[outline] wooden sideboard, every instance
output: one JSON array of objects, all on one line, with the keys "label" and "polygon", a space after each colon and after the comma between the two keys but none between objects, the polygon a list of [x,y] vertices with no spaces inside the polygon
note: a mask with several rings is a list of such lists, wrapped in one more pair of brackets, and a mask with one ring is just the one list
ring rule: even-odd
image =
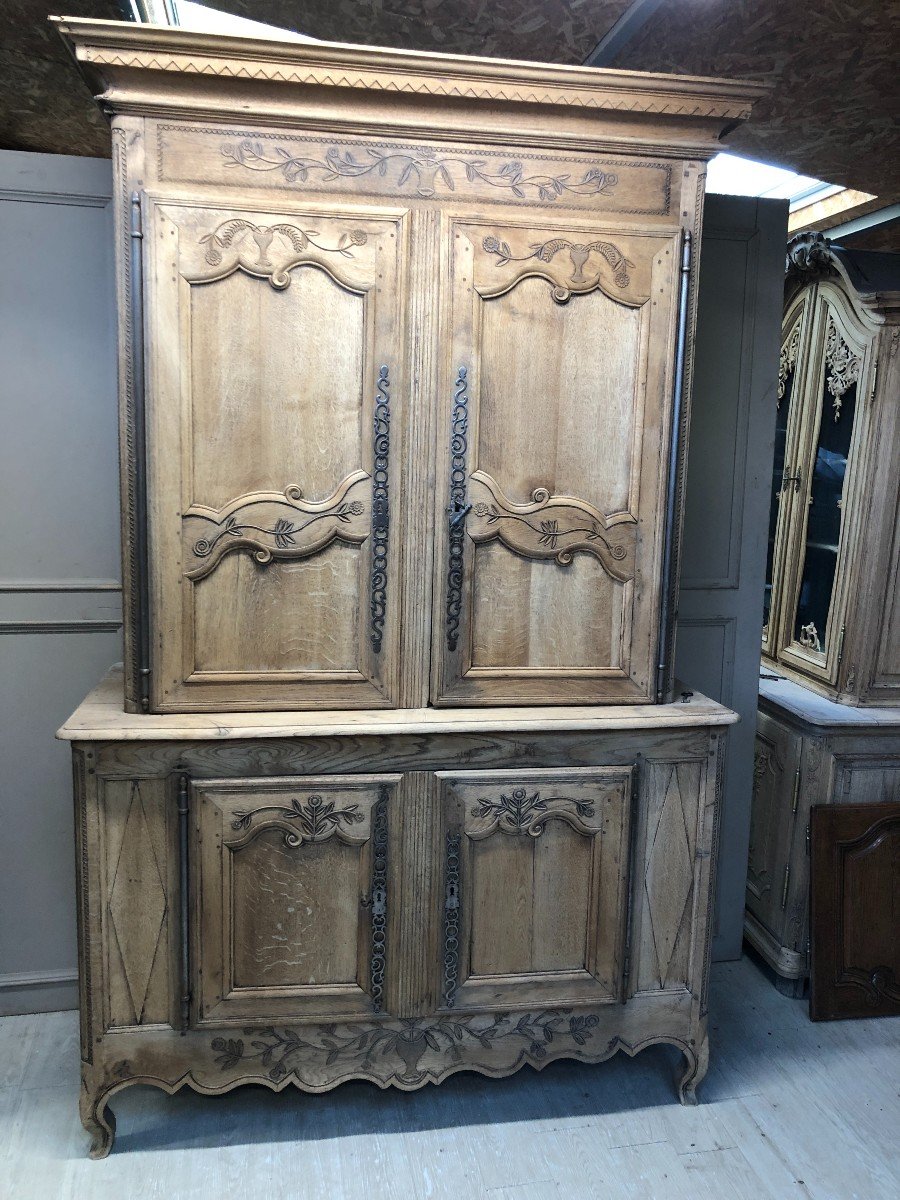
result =
[{"label": "wooden sideboard", "polygon": [[776,974],[776,985],[789,995],[802,995],[809,973],[809,823],[811,805],[871,803],[900,799],[900,709],[863,709],[835,703],[793,682],[765,671],[761,677],[755,764],[744,937],[760,953]]},{"label": "wooden sideboard", "polygon": [[112,123],[118,272],[125,666],[60,731],[73,742],[78,818],[84,1120],[100,1156],[112,1145],[108,1098],[130,1082],[217,1092],[245,1081],[322,1090],[354,1076],[410,1088],[466,1067],[496,1076],[565,1055],[595,1061],[660,1041],[677,1045],[687,1059],[679,1092],[689,1102],[707,1067],[706,985],[722,733],[734,715],[702,697],[674,699],[673,641],[705,163],[763,86],[317,43],[299,45],[64,18],[58,25]]},{"label": "wooden sideboard", "polygon": [[110,1150],[116,1124],[106,1105],[118,1090],[136,1082],[216,1093],[246,1082],[318,1092],[355,1077],[410,1090],[468,1068],[496,1077],[565,1057],[592,1062],[664,1041],[683,1052],[678,1094],[692,1103],[708,1062],[707,991],[723,734],[735,715],[699,695],[667,705],[504,709],[353,713],[148,716],[123,714],[121,669],[112,672],[59,732],[73,744],[78,854],[82,1029],[82,1117],[98,1158]]}]

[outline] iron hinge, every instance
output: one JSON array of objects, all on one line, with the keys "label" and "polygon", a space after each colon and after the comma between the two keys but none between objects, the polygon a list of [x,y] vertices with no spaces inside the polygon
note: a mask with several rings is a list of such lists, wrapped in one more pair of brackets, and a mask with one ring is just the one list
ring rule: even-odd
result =
[{"label": "iron hinge", "polygon": [[837,659],[837,664],[839,667],[843,659],[844,647],[844,643],[846,628],[846,624],[842,623],[840,628],[839,637]]},{"label": "iron hinge", "polygon": [[872,382],[869,397],[869,402],[871,405],[874,401],[877,384],[877,379],[879,364],[879,360],[877,356],[873,365],[872,376]]},{"label": "iron hinge", "polygon": [[806,826],[805,837],[805,849],[808,857],[810,853],[810,825],[808,822]]},{"label": "iron hinge", "polygon": [[801,776],[801,769],[798,764],[793,782],[792,803],[791,811],[793,816],[797,812],[799,796]]},{"label": "iron hinge", "polygon": [[790,864],[786,864],[785,868],[781,901],[781,909],[784,910],[786,908],[788,893],[790,874]]}]

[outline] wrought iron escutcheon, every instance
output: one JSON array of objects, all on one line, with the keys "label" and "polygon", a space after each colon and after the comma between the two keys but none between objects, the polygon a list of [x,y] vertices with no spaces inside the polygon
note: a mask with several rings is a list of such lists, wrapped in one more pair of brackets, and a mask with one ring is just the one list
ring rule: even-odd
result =
[{"label": "wrought iron escutcheon", "polygon": [[373,838],[372,885],[370,897],[363,897],[362,904],[371,909],[372,934],[370,970],[373,1011],[379,1013],[383,1009],[386,951],[388,825],[387,817],[388,788],[382,785],[373,812]]},{"label": "wrought iron escutcheon", "polygon": [[461,835],[448,832],[446,838],[445,863],[444,942],[443,981],[443,998],[445,1007],[450,1008],[454,1007],[458,981],[459,950],[460,890],[460,857]]},{"label": "wrought iron escutcheon", "polygon": [[383,364],[379,371],[374,411],[374,452],[372,518],[372,549],[370,603],[370,634],[372,648],[375,654],[381,653],[386,611],[387,589],[387,560],[389,521],[389,446],[390,442],[389,367]]},{"label": "wrought iron escutcheon", "polygon": [[448,565],[446,611],[446,628],[447,646],[450,651],[455,651],[458,644],[460,617],[462,606],[462,586],[464,551],[465,519],[471,507],[467,502],[468,372],[466,366],[460,366],[455,384],[450,440],[450,471]]},{"label": "wrought iron escutcheon", "polygon": [[180,1034],[185,1035],[189,1025],[192,996],[190,981],[190,942],[189,865],[188,861],[189,847],[190,781],[186,773],[179,776],[177,813],[178,817],[179,875],[179,909],[180,955]]}]

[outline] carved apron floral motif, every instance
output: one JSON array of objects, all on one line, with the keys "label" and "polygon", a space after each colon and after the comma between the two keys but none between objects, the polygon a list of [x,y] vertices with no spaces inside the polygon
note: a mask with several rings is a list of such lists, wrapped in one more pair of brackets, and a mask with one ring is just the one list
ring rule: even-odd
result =
[{"label": "carved apron floral motif", "polygon": [[253,1063],[263,1068],[272,1082],[280,1082],[306,1068],[339,1065],[358,1072],[372,1071],[377,1058],[391,1060],[393,1077],[402,1084],[417,1086],[429,1076],[420,1061],[430,1054],[459,1063],[467,1046],[479,1046],[488,1052],[504,1042],[520,1043],[523,1051],[536,1061],[546,1058],[551,1044],[563,1038],[583,1047],[593,1036],[600,1019],[594,1014],[574,1015],[569,1008],[536,1013],[491,1015],[485,1014],[444,1019],[412,1019],[375,1025],[331,1024],[316,1027],[244,1028],[245,1038],[215,1037],[210,1044],[222,1073]]}]

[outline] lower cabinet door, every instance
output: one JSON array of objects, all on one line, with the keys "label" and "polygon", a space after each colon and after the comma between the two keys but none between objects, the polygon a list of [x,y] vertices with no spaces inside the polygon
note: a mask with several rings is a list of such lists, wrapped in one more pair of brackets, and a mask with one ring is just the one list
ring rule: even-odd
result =
[{"label": "lower cabinet door", "polygon": [[393,971],[389,914],[398,900],[388,856],[400,775],[370,775],[245,779],[216,779],[193,782],[192,809],[195,815],[196,847],[193,855],[195,1020],[197,1024],[307,1018],[326,1020],[367,1016],[385,1010]]},{"label": "lower cabinet door", "polygon": [[623,998],[632,782],[632,767],[451,773],[438,773],[444,861],[442,1008],[503,1008],[552,1003],[615,1003]]}]

